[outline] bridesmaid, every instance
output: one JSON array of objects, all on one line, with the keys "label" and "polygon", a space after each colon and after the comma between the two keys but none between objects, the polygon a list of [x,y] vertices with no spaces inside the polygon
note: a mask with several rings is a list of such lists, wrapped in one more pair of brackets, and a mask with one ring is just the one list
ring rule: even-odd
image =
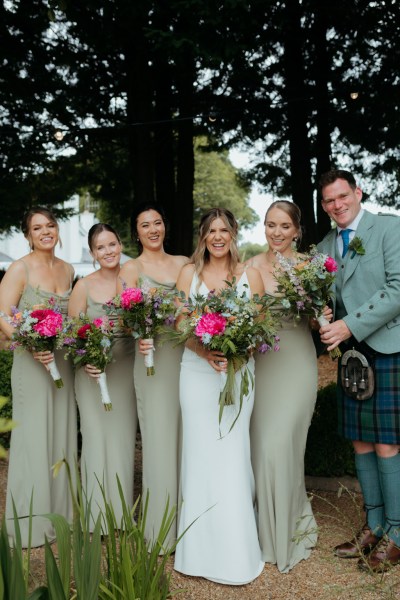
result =
[{"label": "bridesmaid", "polygon": [[[72,504],[68,484],[66,469],[61,469],[57,477],[53,478],[51,467],[59,460],[65,457],[72,469],[77,452],[76,409],[73,386],[73,373],[71,363],[64,360],[63,351],[30,353],[26,350],[18,349],[14,354],[11,378],[13,402],[13,418],[18,424],[11,434],[6,505],[6,520],[9,536],[14,536],[12,499],[15,503],[18,516],[29,516],[31,496],[33,497],[32,514],[59,513],[72,522]],[[10,315],[12,306],[18,306],[20,310],[42,304],[52,298],[66,315],[74,274],[72,266],[55,256],[55,248],[59,240],[58,224],[53,214],[46,208],[34,207],[24,215],[21,228],[30,245],[30,253],[10,266],[0,285],[0,312]],[[49,541],[55,540],[54,531],[48,519],[36,515],[32,520],[31,546],[36,547],[44,544],[46,536]],[[48,372],[48,364],[55,359],[65,386],[58,390]],[[29,543],[29,519],[20,519],[22,546],[27,547]],[[12,338],[13,328],[5,319],[0,319],[1,328],[8,338]]]},{"label": "bridesmaid", "polygon": [[[316,354],[307,319],[295,325],[291,319],[285,319],[280,333],[280,352],[256,356],[256,381],[255,402],[251,425],[252,458],[256,484],[256,500],[258,511],[259,538],[265,562],[276,564],[280,572],[288,572],[301,560],[309,557],[312,548],[316,542],[316,524],[306,492],[304,476],[304,457],[307,435],[315,404],[317,389],[317,367]],[[273,273],[279,266],[275,252],[295,261],[298,256],[295,246],[301,235],[300,210],[296,204],[288,201],[277,201],[270,205],[265,218],[265,229],[268,246],[267,252],[258,255],[247,262],[260,271],[266,294],[275,295],[277,290]]]},{"label": "bridesmaid", "polygon": [[[100,511],[104,512],[104,500],[100,484],[103,488],[107,501],[112,504],[117,523],[120,523],[123,515],[121,501],[117,483],[117,475],[120,481],[127,507],[133,506],[134,476],[134,461],[137,420],[136,402],[133,381],[134,348],[130,337],[126,337],[116,328],[112,350],[113,360],[106,368],[107,382],[112,404],[112,410],[106,413],[101,401],[100,390],[96,380],[101,371],[90,365],[76,371],[75,385],[76,397],[79,409],[82,438],[81,470],[82,476],[82,483],[88,498],[91,498],[91,529],[93,529]],[[77,282],[71,295],[69,306],[69,315],[75,317],[82,313],[86,314],[92,319],[104,316],[103,304],[115,296],[122,249],[120,238],[116,231],[108,224],[99,223],[92,226],[88,234],[88,242],[91,254],[101,268]]]},{"label": "bridesmaid", "polygon": [[[146,538],[151,542],[157,538],[168,498],[170,508],[178,505],[178,476],[180,425],[179,390],[179,374],[182,349],[166,343],[161,346],[155,341],[155,375],[147,377],[143,355],[149,351],[149,343],[139,339],[134,368],[134,377],[143,454],[143,498],[149,491],[149,503],[146,522]],[[132,225],[132,238],[138,242],[140,252],[139,257],[126,262],[121,269],[118,287],[119,292],[125,287],[135,287],[144,284],[169,290],[174,290],[180,270],[187,261],[186,257],[167,254],[164,249],[164,242],[166,234],[166,221],[162,207],[153,203],[145,203],[136,207],[131,219]],[[173,544],[176,538],[176,523],[174,523],[165,542],[168,547]]]}]

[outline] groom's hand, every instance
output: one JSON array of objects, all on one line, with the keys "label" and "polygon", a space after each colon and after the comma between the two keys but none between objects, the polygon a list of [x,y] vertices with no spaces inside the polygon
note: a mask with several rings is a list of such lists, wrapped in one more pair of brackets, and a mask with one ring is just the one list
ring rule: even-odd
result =
[{"label": "groom's hand", "polygon": [[350,338],[353,335],[343,320],[338,320],[331,323],[320,328],[319,332],[321,336],[321,341],[328,346],[326,350],[330,351],[337,347],[340,343]]}]

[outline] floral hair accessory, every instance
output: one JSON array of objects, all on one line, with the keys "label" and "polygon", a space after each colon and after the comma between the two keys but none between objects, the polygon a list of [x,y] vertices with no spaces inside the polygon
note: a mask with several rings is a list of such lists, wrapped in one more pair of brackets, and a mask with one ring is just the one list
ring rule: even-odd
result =
[{"label": "floral hair accessory", "polygon": [[355,255],[356,254],[361,255],[365,255],[365,250],[363,246],[362,240],[359,236],[355,236],[349,244],[348,249],[353,251],[352,252],[351,259],[353,259]]}]

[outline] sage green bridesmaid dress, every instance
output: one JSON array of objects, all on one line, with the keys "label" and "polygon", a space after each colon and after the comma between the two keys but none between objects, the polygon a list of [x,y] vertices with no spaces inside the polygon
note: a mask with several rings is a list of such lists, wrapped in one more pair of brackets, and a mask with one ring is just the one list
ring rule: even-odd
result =
[{"label": "sage green bridesmaid dress", "polygon": [[[134,376],[143,455],[143,493],[144,499],[149,491],[149,501],[146,524],[146,537],[150,542],[157,538],[168,498],[170,508],[178,506],[179,467],[181,419],[179,399],[179,378],[183,347],[173,347],[168,341],[161,345],[156,340],[154,358],[155,375],[148,376],[144,362],[144,356],[136,349]],[[145,284],[155,287],[171,290],[175,290],[175,283],[160,283],[146,275],[140,274],[139,285]],[[165,543],[169,545],[175,542],[177,527],[175,519]]]},{"label": "sage green bridesmaid dress", "polygon": [[307,319],[295,326],[292,320],[283,320],[280,332],[280,351],[255,356],[255,400],[251,424],[252,461],[255,477],[259,535],[263,561],[276,564],[280,572],[289,572],[300,560],[308,558],[317,539],[316,524],[305,488],[304,459],[307,435],[315,404],[317,389],[317,367],[316,354]]},{"label": "sage green bridesmaid dress", "polygon": [[[76,371],[75,388],[80,417],[80,429],[82,436],[81,467],[82,484],[88,499],[91,498],[91,518],[90,527],[93,531],[93,527],[101,510],[104,515],[104,499],[101,486],[108,502],[112,504],[117,523],[121,523],[122,513],[122,505],[117,480],[118,476],[127,506],[131,508],[133,504],[134,482],[134,463],[137,420],[136,400],[133,381],[134,345],[132,337],[124,337],[120,331],[116,329],[112,348],[113,360],[106,368],[107,384],[112,403],[112,411],[106,411],[101,400],[99,385],[96,380],[88,375],[82,367]],[[92,319],[104,316],[103,304],[93,300],[87,295],[87,315]],[[105,522],[102,518],[103,532],[106,532]]]},{"label": "sage green bridesmaid dress", "polygon": [[[27,517],[30,512],[30,504],[32,496],[32,530],[31,547],[44,545],[45,537],[50,541],[54,540],[55,534],[49,519],[39,516],[48,513],[57,513],[72,521],[72,504],[66,469],[62,467],[57,476],[53,479],[52,466],[59,460],[65,458],[73,471],[77,453],[77,418],[74,391],[74,377],[71,362],[64,359],[63,351],[55,350],[55,360],[64,384],[60,390],[56,387],[49,373],[44,366],[34,359],[30,352],[22,349],[17,349],[14,354],[11,378],[13,402],[13,419],[18,423],[11,436],[6,503],[7,530],[10,536],[14,537],[13,511],[12,500],[15,504],[16,511],[19,517]],[[30,285],[27,267],[24,262],[27,271],[28,281],[18,305],[19,309],[31,308],[53,298],[66,316],[70,289],[64,296],[50,293]],[[22,546],[27,548],[29,539],[29,518],[20,518]]]}]

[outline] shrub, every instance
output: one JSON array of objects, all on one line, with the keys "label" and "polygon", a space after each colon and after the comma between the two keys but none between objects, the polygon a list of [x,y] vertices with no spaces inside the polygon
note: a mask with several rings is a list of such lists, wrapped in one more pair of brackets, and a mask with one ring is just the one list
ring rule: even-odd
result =
[{"label": "shrub", "polygon": [[337,415],[336,384],[332,383],[318,391],[316,405],[308,435],[305,457],[305,471],[307,475],[331,477],[348,475],[355,476],[354,455],[352,443],[340,435],[337,431],[338,420]]}]

